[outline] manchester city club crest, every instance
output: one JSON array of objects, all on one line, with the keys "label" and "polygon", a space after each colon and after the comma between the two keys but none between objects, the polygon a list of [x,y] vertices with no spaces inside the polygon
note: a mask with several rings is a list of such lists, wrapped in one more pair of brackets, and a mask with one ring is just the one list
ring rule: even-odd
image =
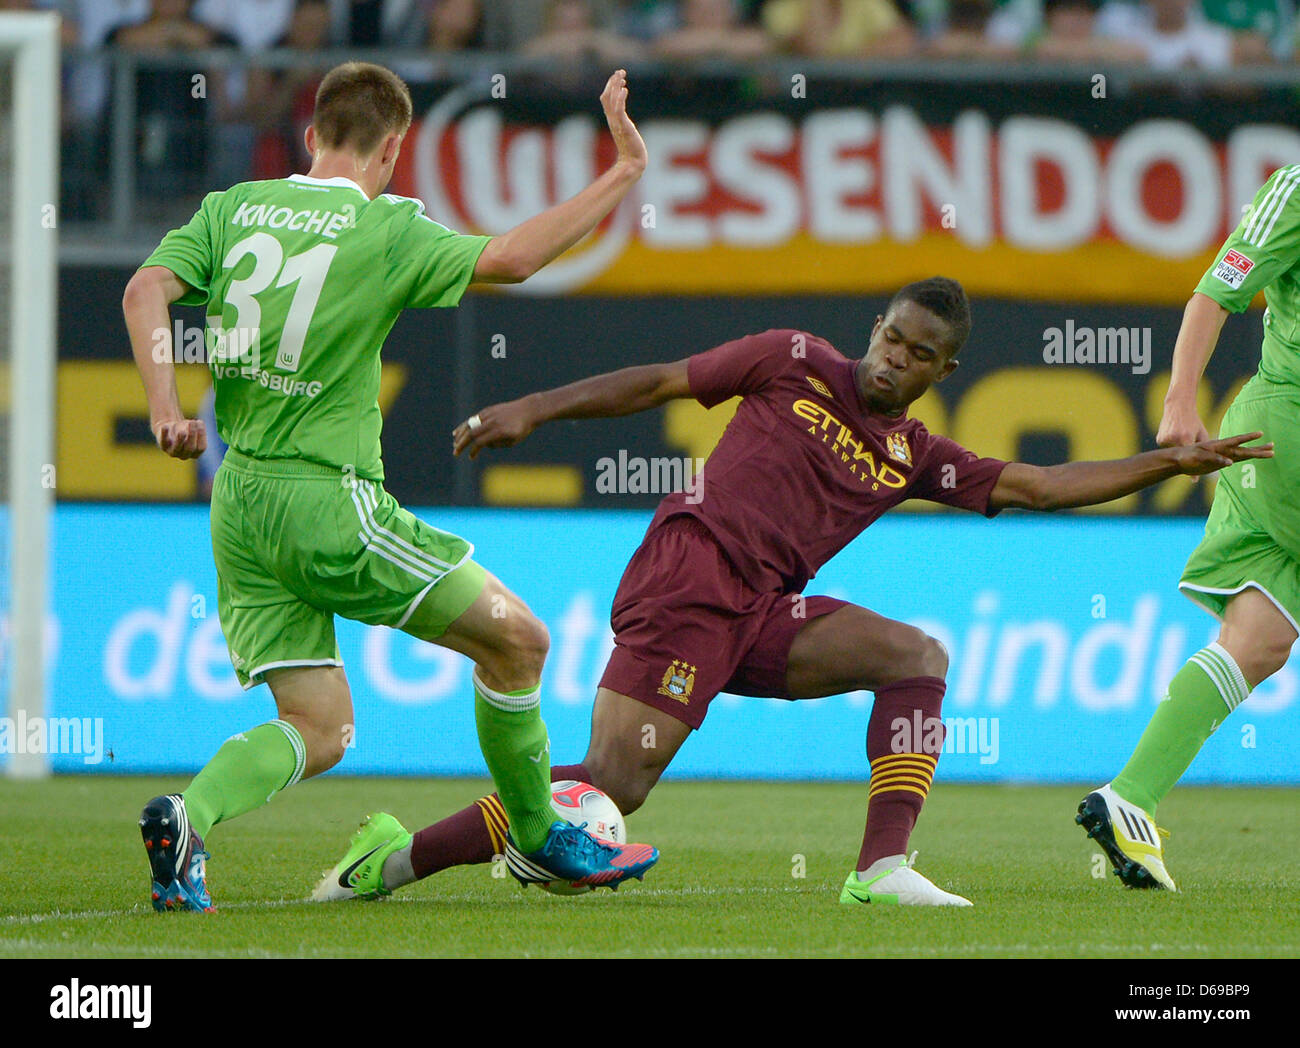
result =
[{"label": "manchester city club crest", "polygon": [[688,704],[695,680],[696,667],[678,659],[674,659],[672,663],[665,671],[658,693],[675,699],[684,704]]},{"label": "manchester city club crest", "polygon": [[905,435],[901,433],[890,433],[886,439],[886,450],[892,458],[908,466],[912,466],[912,458],[909,444]]}]

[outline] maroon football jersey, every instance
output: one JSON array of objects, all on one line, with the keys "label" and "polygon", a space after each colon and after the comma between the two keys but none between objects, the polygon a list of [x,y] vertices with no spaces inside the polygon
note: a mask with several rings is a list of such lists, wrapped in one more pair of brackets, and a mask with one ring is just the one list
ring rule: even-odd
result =
[{"label": "maroon football jersey", "polygon": [[760,590],[801,591],[819,568],[886,511],[907,499],[924,499],[993,516],[988,499],[1006,462],[977,456],[948,438],[929,433],[918,419],[875,413],[860,402],[854,380],[855,363],[819,337],[792,330],[773,330],[724,344],[689,358],[688,375],[692,395],[708,408],[739,394],[744,398],[696,482],[695,491],[672,493],[661,502],[653,522],[689,513],[705,524],[750,584]]}]

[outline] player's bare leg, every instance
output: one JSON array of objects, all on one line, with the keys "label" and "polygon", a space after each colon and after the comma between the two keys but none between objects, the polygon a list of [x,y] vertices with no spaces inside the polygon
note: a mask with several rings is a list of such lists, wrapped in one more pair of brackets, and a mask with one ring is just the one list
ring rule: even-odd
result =
[{"label": "player's bare leg", "polygon": [[508,814],[512,838],[525,853],[540,849],[556,816],[550,805],[549,740],[540,711],[540,678],[549,646],[549,633],[523,601],[487,572],[481,591],[465,611],[441,632],[437,621],[430,625],[425,611],[436,612],[436,601],[427,600],[416,610],[406,628],[408,632],[468,656],[474,663],[475,716],[481,748],[504,809]]},{"label": "player's bare leg", "polygon": [[203,840],[214,826],[265,805],[282,790],[337,764],[344,752],[353,722],[351,695],[343,669],[336,666],[298,666],[266,671],[265,678],[276,700],[280,718],[239,733],[227,740],[182,794],[156,797],[145,806],[139,822],[152,873],[152,901],[157,910],[211,910],[212,903],[205,884],[205,863],[208,856]]},{"label": "player's bare leg", "polygon": [[1218,640],[1189,659],[1170,682],[1167,697],[1157,708],[1127,764],[1113,782],[1086,796],[1079,806],[1076,820],[1106,853],[1120,881],[1129,887],[1177,889],[1164,864],[1162,832],[1155,821],[1157,807],[1185,772],[1211,734],[1260,682],[1277,672],[1286,662],[1298,633],[1270,597],[1254,587],[1233,596],[1226,604]]},{"label": "player's bare leg", "polygon": [[641,806],[692,730],[686,724],[644,703],[606,688],[599,688],[593,711],[591,742],[582,763],[590,775],[589,781],[611,797],[625,816]]},{"label": "player's bare leg", "polygon": [[1252,587],[1235,596],[1227,603],[1218,641],[1232,656],[1245,677],[1251,690],[1280,670],[1288,660],[1298,632],[1268,596]]},{"label": "player's bare leg", "polygon": [[265,679],[273,694],[281,720],[294,725],[305,748],[305,760],[301,778],[306,779],[327,771],[341,761],[355,730],[352,697],[344,669],[339,666],[291,667],[267,671]]},{"label": "player's bare leg", "polygon": [[[593,713],[592,737],[587,756],[580,764],[551,766],[551,781],[576,780],[590,783],[608,793],[624,814],[637,810],[690,731],[684,724],[631,698],[606,689],[599,689]],[[501,859],[509,823],[505,809],[495,793],[415,833],[409,848],[392,853],[382,868],[382,880],[388,890],[454,866],[482,864]],[[333,899],[347,897],[330,886],[318,889],[317,899]]]},{"label": "player's bare leg", "polygon": [[884,617],[851,604],[810,621],[796,636],[788,655],[786,684],[792,698],[822,697],[862,689],[876,692],[867,733],[867,753],[872,767],[865,834],[855,871],[849,875],[840,897],[842,903],[970,906],[969,900],[941,890],[915,871],[906,855],[909,838],[928,792],[945,734],[940,713],[948,662],[946,651],[940,643],[914,627]]},{"label": "player's bare leg", "polygon": [[523,601],[490,573],[485,573],[486,580],[482,590],[465,612],[442,631],[433,619],[433,605],[420,605],[404,628],[412,635],[466,655],[474,662],[476,672],[485,685],[501,692],[537,687],[549,648],[549,633]]},{"label": "player's bare leg", "polygon": [[[556,878],[541,876],[565,862],[588,869],[592,884],[613,884],[629,876],[641,876],[657,859],[657,851],[642,844],[603,848],[601,855],[587,856],[580,839],[590,836],[560,821],[551,806],[551,780],[576,777],[574,767],[551,769],[547,731],[540,715],[540,677],[549,645],[548,631],[521,600],[490,574],[473,565],[483,587],[465,610],[448,625],[433,600],[419,604],[404,627],[408,633],[466,655],[474,662],[475,713],[480,745],[498,791],[442,822],[412,836],[389,814],[368,817],[341,863],[318,884],[313,897],[320,901],[376,897],[451,865],[488,861],[505,853],[508,868],[522,883]],[[584,852],[569,859],[563,853],[572,847]],[[545,844],[546,857],[537,858]]]}]

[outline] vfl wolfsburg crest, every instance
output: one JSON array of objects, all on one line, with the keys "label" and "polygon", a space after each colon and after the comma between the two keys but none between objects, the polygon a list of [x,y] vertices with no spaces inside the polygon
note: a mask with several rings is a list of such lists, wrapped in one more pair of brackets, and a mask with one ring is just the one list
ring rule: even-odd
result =
[{"label": "vfl wolfsburg crest", "polygon": [[688,704],[695,680],[696,667],[688,664],[681,660],[675,659],[665,671],[658,693],[676,699],[684,704]]},{"label": "vfl wolfsburg crest", "polygon": [[905,435],[901,433],[890,433],[885,440],[887,451],[892,458],[908,466],[912,466],[912,459],[909,445]]}]

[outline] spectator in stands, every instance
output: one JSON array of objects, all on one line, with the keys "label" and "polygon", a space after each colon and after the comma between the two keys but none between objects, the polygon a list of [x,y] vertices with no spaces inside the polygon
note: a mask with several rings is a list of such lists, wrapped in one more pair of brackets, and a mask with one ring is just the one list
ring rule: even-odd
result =
[{"label": "spectator in stands", "polygon": [[143,20],[116,28],[109,34],[108,43],[129,49],[143,51],[196,50],[235,43],[228,36],[192,17],[190,0],[151,0],[148,13]]},{"label": "spectator in stands", "polygon": [[455,52],[467,50],[477,50],[483,48],[483,12],[480,0],[433,0],[428,13],[427,46],[435,52]]},{"label": "spectator in stands", "polygon": [[995,0],[948,0],[942,5],[941,18],[937,32],[922,24],[923,53],[934,57],[990,60],[1012,58],[1021,50],[1018,43],[999,39],[990,32],[995,8]]},{"label": "spectator in stands", "polygon": [[1229,29],[1234,35],[1234,59],[1237,64],[1252,64],[1265,63],[1273,60],[1290,61],[1295,58],[1296,28],[1294,7],[1290,0],[1202,0],[1202,9],[1209,22]]},{"label": "spectator in stands", "polygon": [[427,3],[423,0],[328,0],[331,12],[331,40],[336,46],[417,48],[422,44],[427,28]]},{"label": "spectator in stands", "polygon": [[1233,63],[1233,35],[1227,28],[1209,23],[1201,12],[1197,0],[1146,0],[1139,4],[1110,0],[1097,15],[1096,33],[1103,37],[1136,45],[1148,65],[1159,70],[1173,70],[1190,67],[1212,70],[1228,69]]},{"label": "spectator in stands", "polygon": [[[94,217],[101,208],[107,187],[102,174],[108,167],[108,125],[104,113],[109,93],[110,69],[107,60],[77,55],[65,58],[67,66],[63,104],[65,130],[60,149],[62,216],[73,220]],[[75,46],[81,51],[91,51],[102,47],[111,31],[119,25],[143,20],[148,14],[149,0],[68,0],[59,8],[76,24]]]},{"label": "spectator in stands", "polygon": [[196,0],[193,9],[194,19],[231,37],[244,51],[260,51],[271,46],[287,32],[294,7],[294,0]]},{"label": "spectator in stands", "polygon": [[782,49],[796,53],[822,57],[903,56],[915,51],[917,37],[892,0],[768,0],[762,10],[762,19],[768,33]]},{"label": "spectator in stands", "polygon": [[[256,144],[263,103],[247,66],[240,65],[225,71],[220,92],[210,97],[215,104],[210,115],[215,118],[210,128],[212,136],[209,178],[216,187],[225,187],[252,177]],[[195,19],[234,40],[245,54],[255,54],[274,46],[285,36],[294,12],[295,0],[194,0],[193,15]]]},{"label": "spectator in stands", "polygon": [[1058,63],[1084,62],[1089,63],[1138,63],[1147,61],[1147,49],[1138,41],[1097,34],[1097,11],[1093,0],[1046,0],[1046,21],[1043,33],[1034,46],[1033,54],[1038,61]]},{"label": "spectator in stands", "polygon": [[[327,63],[320,66],[299,66],[277,69],[255,69],[250,72],[249,95],[258,99],[257,111],[253,114],[258,135],[254,150],[252,179],[282,178],[291,173],[305,173],[311,163],[302,136],[313,115],[316,89],[327,68]],[[312,54],[329,46],[331,27],[331,14],[327,0],[298,0],[286,34],[274,43],[275,47]]]},{"label": "spectator in stands", "polygon": [[[136,110],[139,145],[137,157],[139,192],[163,203],[204,187],[213,180],[208,171],[208,118],[223,95],[224,79],[219,70],[199,74],[184,66],[140,67],[136,80]],[[190,0],[152,0],[147,17],[136,24],[121,26],[110,32],[107,43],[128,50],[174,56],[179,53],[235,44],[223,33],[192,18]]]},{"label": "spectator in stands", "polygon": [[640,57],[642,49],[637,42],[598,26],[594,18],[590,0],[548,0],[544,31],[524,47],[524,54],[555,57],[573,60],[590,59],[605,64],[619,65]]},{"label": "spectator in stands", "polygon": [[613,22],[614,29],[623,35],[648,43],[678,29],[680,25],[678,6],[673,0],[622,0]]},{"label": "spectator in stands", "polygon": [[681,9],[681,27],[658,38],[653,45],[654,54],[667,59],[715,57],[746,59],[758,57],[771,51],[771,42],[761,28],[744,24],[735,0],[684,0]]},{"label": "spectator in stands", "polygon": [[985,31],[990,41],[1022,52],[1027,51],[1042,33],[1044,23],[1043,0],[995,0],[993,10],[988,19]]}]

